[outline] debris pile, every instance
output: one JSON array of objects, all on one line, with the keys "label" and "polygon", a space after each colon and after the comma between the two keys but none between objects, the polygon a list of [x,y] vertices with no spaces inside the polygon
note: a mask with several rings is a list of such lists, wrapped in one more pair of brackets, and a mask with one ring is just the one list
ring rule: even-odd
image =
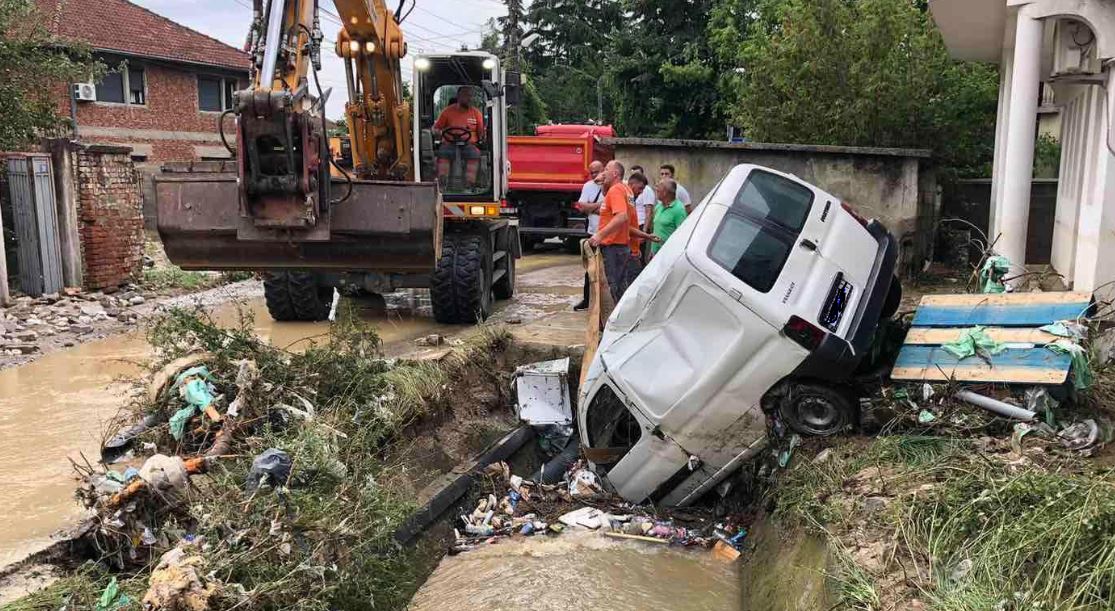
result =
[{"label": "debris pile", "polygon": [[107,322],[134,323],[139,317],[136,307],[144,304],[152,296],[133,289],[107,294],[99,291],[87,293],[67,288],[64,294],[54,293],[35,298],[24,296],[16,297],[9,307],[0,309],[0,356],[16,356],[40,352],[42,340],[58,336],[77,338],[94,333]]}]

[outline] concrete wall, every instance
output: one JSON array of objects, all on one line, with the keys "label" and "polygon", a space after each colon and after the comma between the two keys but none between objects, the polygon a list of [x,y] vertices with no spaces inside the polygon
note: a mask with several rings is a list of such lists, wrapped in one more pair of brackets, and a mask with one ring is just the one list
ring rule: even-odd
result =
[{"label": "concrete wall", "polygon": [[[1050,263],[1057,206],[1058,179],[1034,179],[1032,183],[1026,245],[1026,264],[1040,265]],[[970,222],[986,235],[988,231],[992,182],[989,178],[960,180],[947,186],[943,191],[942,218],[957,218]],[[973,246],[971,250],[972,257],[978,257],[977,249]],[[961,224],[952,226],[958,228],[963,228]],[[983,239],[973,233],[973,238]],[[993,241],[995,236],[990,236]]]},{"label": "concrete wall", "polygon": [[927,150],[723,142],[634,138],[614,138],[604,141],[615,147],[615,157],[627,166],[641,165],[653,174],[661,164],[668,163],[676,167],[678,181],[689,190],[694,202],[703,198],[733,166],[743,163],[753,163],[795,175],[829,192],[856,207],[864,216],[880,219],[903,244],[902,265],[906,273],[932,255],[932,234],[939,206],[935,174]]}]

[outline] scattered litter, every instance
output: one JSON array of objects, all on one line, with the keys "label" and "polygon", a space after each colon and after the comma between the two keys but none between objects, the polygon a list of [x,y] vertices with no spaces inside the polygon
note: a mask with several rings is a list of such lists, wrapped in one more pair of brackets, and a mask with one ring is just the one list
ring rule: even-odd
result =
[{"label": "scattered litter", "polygon": [[162,496],[173,499],[185,491],[189,483],[189,474],[185,463],[180,457],[157,454],[147,459],[139,471],[139,477],[148,484],[151,489]]},{"label": "scattered litter", "polygon": [[929,424],[933,422],[937,419],[936,415],[931,411],[926,409],[922,409],[918,415],[918,422],[921,424]]},{"label": "scattered litter", "polygon": [[1063,429],[1059,435],[1062,444],[1065,448],[1076,451],[1086,451],[1091,449],[1099,441],[1100,435],[1100,430],[1098,425],[1094,419],[1087,419],[1071,425]]},{"label": "scattered litter", "polygon": [[286,486],[291,473],[292,461],[287,452],[275,448],[271,448],[261,453],[254,458],[245,483],[245,489],[249,492],[253,492],[263,486],[277,488]]},{"label": "scattered litter", "polygon": [[1037,414],[1042,413],[1049,414],[1053,409],[1057,407],[1058,402],[1051,397],[1045,387],[1036,386],[1025,389],[1025,401],[1027,409]]},{"label": "scattered litter", "polygon": [[438,334],[429,334],[415,340],[415,344],[419,346],[430,347],[435,347],[439,346],[443,343],[445,338]]},{"label": "scattered litter", "polygon": [[586,467],[582,467],[574,471],[570,477],[569,488],[569,493],[573,498],[591,496],[603,493],[603,490],[598,481],[595,473]]},{"label": "scattered litter", "polygon": [[922,401],[925,402],[929,401],[935,393],[933,386],[927,382],[924,382],[922,388]]},{"label": "scattered litter", "polygon": [[1008,258],[1000,255],[996,255],[988,258],[981,268],[979,273],[982,293],[1001,293],[1006,292],[1007,288],[1003,281],[1004,277],[1009,273],[1011,263]]},{"label": "scattered litter", "polygon": [[832,448],[825,448],[815,456],[811,462],[814,464],[822,464],[826,462],[831,458],[832,454]]},{"label": "scattered litter", "polygon": [[942,344],[942,348],[960,360],[978,355],[996,355],[1003,351],[1006,347],[990,337],[981,325],[962,330],[957,339],[951,342]]},{"label": "scattered litter", "polygon": [[714,545],[713,550],[713,554],[716,558],[730,562],[737,560],[741,554],[739,550],[719,539]]},{"label": "scattered litter", "polygon": [[538,362],[520,366],[515,370],[514,379],[520,420],[532,425],[557,424],[571,424],[573,417],[568,380],[570,357],[561,359]]},{"label": "scattered litter", "polygon": [[178,375],[174,384],[171,389],[172,394],[175,390],[186,405],[174,413],[169,419],[171,436],[176,440],[181,440],[184,435],[187,423],[200,411],[205,413],[214,421],[220,421],[220,416],[212,405],[216,399],[216,391],[212,384],[213,377],[206,366],[197,366],[186,370]]},{"label": "scattered litter", "polygon": [[1070,355],[1072,364],[1071,368],[1074,387],[1078,390],[1082,390],[1092,386],[1093,376],[1086,352],[1082,346],[1068,339],[1061,339],[1046,345],[1047,348],[1058,353]]},{"label": "scattered litter", "polygon": [[578,526],[594,530],[599,528],[603,524],[602,517],[604,512],[592,507],[584,507],[567,513],[559,517],[559,521],[569,527],[576,527]]},{"label": "scattered litter", "polygon": [[955,394],[956,398],[1003,416],[1025,421],[1030,421],[1034,419],[1036,414],[1032,411],[1011,405],[993,398],[989,397],[967,390],[960,390]]},{"label": "scattered litter", "polygon": [[1087,334],[1087,330],[1085,326],[1075,321],[1060,321],[1040,327],[1039,330],[1063,338],[1075,339],[1079,340],[1085,338]]},{"label": "scattered litter", "polygon": [[792,434],[789,440],[787,448],[781,451],[778,456],[778,463],[781,468],[786,468],[789,464],[795,450],[801,443],[800,435]]},{"label": "scattered litter", "polygon": [[131,605],[132,601],[128,596],[120,592],[118,583],[116,577],[113,577],[105,589],[94,607],[94,611],[113,611],[119,609],[123,609]]},{"label": "scattered litter", "polygon": [[204,558],[196,554],[187,555],[187,548],[195,546],[199,543],[200,539],[191,543],[181,544],[163,554],[151,575],[149,581],[149,588],[143,598],[144,607],[148,609],[160,609],[180,611],[204,611],[210,608],[209,602],[219,591],[218,585],[212,582],[206,583],[199,569],[204,567]]}]

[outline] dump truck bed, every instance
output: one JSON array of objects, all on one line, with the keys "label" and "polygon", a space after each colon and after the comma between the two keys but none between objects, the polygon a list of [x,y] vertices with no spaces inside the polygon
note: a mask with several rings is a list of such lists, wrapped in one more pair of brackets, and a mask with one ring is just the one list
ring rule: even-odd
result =
[{"label": "dump truck bed", "polygon": [[[435,266],[440,249],[442,225],[440,196],[435,183],[353,180],[351,197],[331,207],[312,228],[301,230],[275,230],[257,227],[240,209],[236,167],[230,162],[200,162],[167,165],[155,180],[159,233],[170,261],[185,269],[214,270],[264,270],[305,269],[428,274]],[[343,197],[349,188],[346,179],[333,179],[333,199]]]}]

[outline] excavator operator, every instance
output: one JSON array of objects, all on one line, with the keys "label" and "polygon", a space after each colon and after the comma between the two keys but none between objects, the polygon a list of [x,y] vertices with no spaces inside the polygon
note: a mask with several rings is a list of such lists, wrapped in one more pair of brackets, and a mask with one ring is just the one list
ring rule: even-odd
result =
[{"label": "excavator operator", "polygon": [[435,122],[432,130],[435,137],[440,137],[442,142],[437,152],[437,166],[439,183],[445,188],[452,164],[459,148],[461,159],[466,161],[465,176],[466,187],[470,189],[476,185],[481,153],[477,145],[481,142],[485,130],[483,116],[480,110],[471,105],[473,94],[471,87],[462,85],[457,91],[455,102],[446,107]]}]

